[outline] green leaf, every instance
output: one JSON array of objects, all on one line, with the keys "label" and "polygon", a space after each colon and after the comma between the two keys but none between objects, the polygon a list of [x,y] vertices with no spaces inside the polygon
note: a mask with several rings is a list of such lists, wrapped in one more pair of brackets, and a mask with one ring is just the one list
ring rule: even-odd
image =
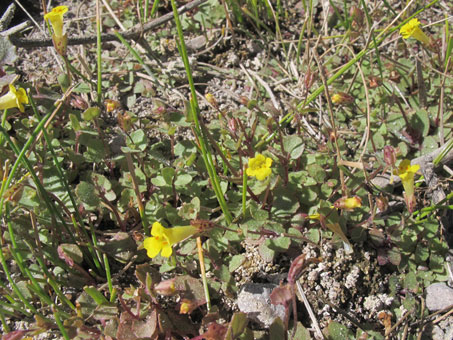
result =
[{"label": "green leaf", "polygon": [[200,210],[200,201],[198,197],[194,197],[190,203],[183,203],[182,207],[178,210],[178,214],[182,219],[187,220],[191,220],[196,219]]},{"label": "green leaf", "polygon": [[175,175],[175,169],[170,167],[166,167],[161,170],[162,175],[164,179],[167,184],[172,184],[174,175]]},{"label": "green leaf", "polygon": [[77,185],[76,190],[76,194],[79,199],[84,203],[88,205],[93,207],[97,207],[100,201],[95,188],[93,184],[83,181]]},{"label": "green leaf", "polygon": [[430,136],[426,136],[423,141],[422,148],[422,154],[425,155],[431,152],[436,150],[438,147],[438,140],[436,137]]},{"label": "green leaf", "polygon": [[144,151],[147,146],[148,142],[148,140],[146,136],[144,131],[141,129],[140,129],[133,131],[130,135],[131,143],[127,143],[130,148],[135,149],[139,149],[140,151]]},{"label": "green leaf", "polygon": [[80,264],[82,263],[83,259],[83,254],[78,245],[74,244],[73,244],[64,243],[59,246],[60,249],[64,251],[65,255],[72,259],[75,263]]},{"label": "green leaf", "polygon": [[157,176],[153,178],[152,177],[151,182],[152,184],[159,187],[168,186],[168,185],[163,176]]},{"label": "green leaf", "polygon": [[325,181],[326,173],[324,169],[318,164],[309,164],[311,165],[307,166],[307,169],[309,176],[316,180],[317,183],[322,183]]},{"label": "green leaf", "polygon": [[247,317],[245,313],[237,312],[238,313],[234,313],[230,323],[226,334],[225,335],[224,339],[234,339],[243,333],[247,325],[248,321]]},{"label": "green leaf", "polygon": [[85,83],[80,83],[79,85],[74,88],[73,92],[76,93],[90,93],[91,91],[91,89],[89,85]]},{"label": "green leaf", "polygon": [[97,107],[91,107],[87,109],[82,113],[82,118],[86,121],[91,121],[98,117],[100,113],[100,109]]},{"label": "green leaf", "polygon": [[354,336],[352,332],[345,326],[337,322],[333,321],[331,321],[328,326],[328,328],[329,340],[337,340],[354,339]]},{"label": "green leaf", "polygon": [[279,252],[284,252],[289,249],[289,247],[291,243],[291,239],[288,237],[276,237],[278,238],[269,239],[265,241],[269,243],[268,247],[274,249]]},{"label": "green leaf", "polygon": [[301,339],[307,340],[311,340],[312,338],[310,334],[309,330],[304,327],[301,322],[298,322],[297,325],[297,329],[294,335],[290,339],[294,340]]},{"label": "green leaf", "polygon": [[415,252],[415,261],[418,263],[424,263],[429,257],[429,251],[426,247],[421,244],[418,244],[416,249]]},{"label": "green leaf", "polygon": [[192,180],[192,176],[188,174],[178,174],[174,184],[175,184],[176,187],[180,187],[188,185]]},{"label": "green leaf", "polygon": [[291,159],[297,159],[301,156],[305,148],[301,137],[295,135],[291,135],[289,136],[285,136],[283,140],[283,144],[285,151],[286,152],[290,154]]},{"label": "green leaf", "polygon": [[106,299],[104,295],[97,290],[97,288],[89,286],[85,286],[87,287],[84,287],[84,291],[96,302],[96,304],[100,305],[104,304],[108,304],[109,301]]},{"label": "green leaf", "polygon": [[265,241],[264,243],[261,243],[258,248],[259,253],[264,261],[271,263],[274,259],[277,253],[274,249],[269,248]]},{"label": "green leaf", "polygon": [[410,272],[405,276],[404,283],[404,288],[405,288],[414,292],[416,292],[418,289],[418,284],[416,275],[414,272]]},{"label": "green leaf", "polygon": [[430,123],[428,113],[426,110],[422,109],[418,109],[410,118],[410,122],[412,127],[413,128],[424,136],[427,136],[429,131]]},{"label": "green leaf", "polygon": [[273,321],[269,329],[269,340],[278,340],[285,339],[285,326],[282,320],[278,317]]},{"label": "green leaf", "polygon": [[233,272],[243,264],[245,260],[245,256],[242,254],[237,254],[239,255],[234,255],[231,259],[229,263],[229,271],[232,272]]},{"label": "green leaf", "polygon": [[74,131],[76,131],[76,132],[81,130],[81,127],[78,119],[77,116],[71,113],[70,115],[69,113],[69,117],[71,124],[71,125]]}]

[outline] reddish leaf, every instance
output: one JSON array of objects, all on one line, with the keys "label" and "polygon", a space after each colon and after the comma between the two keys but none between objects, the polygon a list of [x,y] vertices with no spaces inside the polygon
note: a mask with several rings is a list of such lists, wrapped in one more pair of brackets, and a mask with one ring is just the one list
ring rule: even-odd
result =
[{"label": "reddish leaf", "polygon": [[274,288],[270,296],[271,303],[274,305],[278,305],[280,304],[284,306],[284,307],[288,307],[293,295],[291,287],[291,285],[281,285],[281,286]]},{"label": "reddish leaf", "polygon": [[2,340],[19,340],[23,338],[27,333],[34,331],[35,330],[17,330],[8,333],[2,336]]}]

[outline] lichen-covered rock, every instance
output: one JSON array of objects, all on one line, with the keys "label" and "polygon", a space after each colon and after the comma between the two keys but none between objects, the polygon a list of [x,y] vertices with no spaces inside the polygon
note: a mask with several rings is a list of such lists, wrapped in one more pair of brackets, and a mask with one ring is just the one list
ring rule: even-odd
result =
[{"label": "lichen-covered rock", "polygon": [[285,320],[285,309],[283,305],[273,305],[270,300],[270,295],[273,289],[277,285],[269,284],[248,283],[244,285],[238,295],[237,305],[240,311],[246,313],[250,319],[255,321],[265,328],[269,327],[278,316],[281,320]]}]

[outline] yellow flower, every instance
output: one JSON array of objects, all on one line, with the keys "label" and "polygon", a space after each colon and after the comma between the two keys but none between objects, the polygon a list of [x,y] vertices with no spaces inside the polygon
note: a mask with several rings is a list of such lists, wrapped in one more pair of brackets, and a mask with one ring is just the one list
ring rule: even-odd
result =
[{"label": "yellow flower", "polygon": [[414,176],[418,171],[421,167],[417,164],[413,165],[410,164],[410,160],[406,159],[399,164],[398,169],[395,170],[395,175],[399,176],[402,182],[405,191],[407,195],[412,195],[414,191]]},{"label": "yellow flower", "polygon": [[161,256],[166,257],[170,257],[172,253],[172,246],[177,243],[193,235],[199,231],[198,227],[190,226],[183,226],[179,227],[167,228],[163,227],[159,222],[153,222],[151,233],[152,237],[145,238],[143,245],[147,251],[147,255],[151,258],[156,257],[161,251]]},{"label": "yellow flower", "polygon": [[431,42],[429,38],[419,27],[420,23],[418,19],[414,18],[400,28],[400,33],[404,39],[408,39],[408,38],[412,37],[416,39],[425,44],[430,45]]},{"label": "yellow flower", "polygon": [[349,104],[353,102],[354,101],[354,97],[346,93],[342,92],[337,92],[339,93],[336,93],[331,96],[332,103],[337,104]]},{"label": "yellow flower", "polygon": [[10,84],[9,87],[9,92],[1,97],[0,98],[0,109],[7,109],[17,107],[22,112],[24,112],[24,108],[23,103],[28,104],[28,97],[25,90],[23,88],[19,88],[17,91],[14,86]]},{"label": "yellow flower", "polygon": [[106,99],[104,103],[107,112],[111,112],[118,108],[120,105],[120,103],[118,101],[110,99]]},{"label": "yellow flower", "polygon": [[404,189],[404,194],[406,203],[410,212],[412,212],[416,202],[415,198],[414,181],[414,176],[420,168],[419,164],[412,165],[410,160],[406,159],[401,161],[398,167],[394,172],[394,174],[399,176],[402,182]]},{"label": "yellow flower", "polygon": [[334,203],[334,207],[340,209],[351,211],[356,208],[358,208],[362,206],[362,201],[358,196],[355,196],[351,197],[344,197],[340,198]]},{"label": "yellow flower", "polygon": [[262,181],[268,177],[272,172],[271,168],[272,162],[273,162],[271,158],[266,157],[261,154],[257,154],[256,157],[249,159],[248,166],[246,170],[246,174],[251,177],[255,177],[259,180]]},{"label": "yellow flower", "polygon": [[44,16],[44,19],[49,20],[52,26],[55,36],[60,37],[64,36],[63,35],[63,15],[68,11],[68,7],[66,6],[58,6],[54,8]]}]

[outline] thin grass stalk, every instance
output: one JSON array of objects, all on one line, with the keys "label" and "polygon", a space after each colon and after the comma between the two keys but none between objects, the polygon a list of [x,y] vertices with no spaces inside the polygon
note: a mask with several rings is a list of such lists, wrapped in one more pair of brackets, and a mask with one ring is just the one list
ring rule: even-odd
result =
[{"label": "thin grass stalk", "polygon": [[103,259],[106,271],[106,275],[108,286],[110,297],[110,301],[112,302],[111,297],[112,299],[113,293],[113,286],[112,281],[110,268],[109,263],[108,257],[104,252],[103,257]]},{"label": "thin grass stalk", "polygon": [[129,51],[143,68],[144,68],[146,72],[151,78],[157,87],[163,91],[165,91],[164,90],[158,81],[156,77],[150,68],[144,61],[140,56],[138,52],[126,41],[119,32],[115,31],[114,33],[116,36],[120,41]]},{"label": "thin grass stalk", "polygon": [[[50,117],[52,113],[48,113],[38,124],[31,136],[23,148],[15,162],[10,172],[8,177],[2,186],[0,190],[0,216],[3,215],[3,211],[4,201],[5,197],[4,196],[5,191],[9,188],[13,178],[15,174],[23,156],[33,142],[39,132],[44,126],[47,121]],[[2,137],[9,137],[9,136],[3,126],[1,125]],[[9,145],[15,150],[18,151],[17,147],[13,143]],[[15,153],[18,154],[18,152]],[[10,138],[5,138],[8,139]]]},{"label": "thin grass stalk", "polygon": [[[61,183],[69,197],[74,210],[75,217],[80,225],[83,226],[84,222],[80,215],[76,201],[71,189],[68,184],[61,166],[56,153],[53,147],[50,139],[45,128],[42,131],[48,148],[51,153],[54,164]],[[95,268],[102,272],[102,268],[101,263],[95,253],[94,248],[92,243],[88,242],[87,247],[90,254],[93,260]],[[39,119],[38,111],[35,103],[32,97],[33,96],[29,96],[31,106],[34,111],[36,119]],[[85,229],[82,228],[84,235],[88,241],[90,240],[89,236]],[[92,265],[92,263],[89,264]]]},{"label": "thin grass stalk", "polygon": [[145,213],[145,208],[141,199],[141,195],[139,189],[138,182],[135,173],[135,168],[133,163],[131,154],[128,151],[126,154],[126,159],[129,171],[131,176],[133,188],[135,193],[139,210],[139,212],[144,230],[146,235],[150,237],[150,232],[149,223]]},{"label": "thin grass stalk", "polygon": [[152,9],[151,10],[150,17],[152,18],[157,11],[158,7],[158,6],[160,2],[159,0],[154,0]]},{"label": "thin grass stalk", "polygon": [[[447,43],[447,47],[445,53],[444,68],[447,69],[449,62],[452,50],[453,50],[453,36],[452,36],[449,28],[449,24],[448,20],[446,20],[445,23],[445,35]],[[447,19],[448,15],[446,13],[445,15],[446,19]]]},{"label": "thin grass stalk", "polygon": [[8,301],[11,303],[5,303],[7,302],[0,301],[0,310],[4,312],[3,313],[16,316],[18,315],[13,312],[9,311],[10,308],[20,314],[30,317],[33,315],[31,313],[24,309],[19,306],[17,301],[10,297],[9,297]]},{"label": "thin grass stalk", "polygon": [[191,100],[190,100],[194,125],[194,130],[199,142],[205,164],[220,206],[224,214],[226,222],[231,225],[232,220],[232,216],[227,205],[220,186],[219,179],[217,175],[215,167],[214,167],[212,155],[206,146],[206,140],[201,130],[198,117],[199,109],[196,92],[193,80],[185,44],[183,32],[176,5],[174,0],[171,0],[174,16],[179,38],[179,50],[185,67],[191,93]]},{"label": "thin grass stalk", "polygon": [[[383,67],[378,46],[374,32],[374,30],[371,30],[371,37],[372,37],[378,65],[378,67],[381,79],[384,79],[383,72]],[[369,14],[368,9],[366,5],[364,0],[361,0],[362,6],[364,10],[367,20],[369,27],[371,27],[373,22],[372,18]]]},{"label": "thin grass stalk", "polygon": [[211,304],[209,291],[209,287],[207,282],[205,266],[201,238],[198,236],[196,240],[197,244],[198,254],[199,258],[200,268],[202,279],[204,291],[206,299],[207,309],[208,313],[210,312],[211,308]]},{"label": "thin grass stalk", "polygon": [[[11,331],[6,321],[4,314],[9,314],[9,312],[5,310],[3,310],[0,306],[0,321],[3,327],[3,329],[5,333],[9,333]],[[14,313],[11,314],[14,316]]]},{"label": "thin grass stalk", "polygon": [[101,19],[101,8],[99,0],[96,0],[96,23],[97,45],[97,103],[100,108],[102,101],[102,48],[101,33],[102,29],[101,24],[102,26]]},{"label": "thin grass stalk", "polygon": [[20,270],[24,276],[28,277],[31,282],[33,287],[39,292],[38,296],[44,301],[46,306],[52,304],[52,300],[50,298],[43,290],[35,278],[32,274],[29,269],[25,264],[24,260],[20,252],[15,250],[19,249],[17,246],[15,234],[11,223],[8,205],[6,205],[5,218],[6,222],[12,247],[9,249],[17,264]]},{"label": "thin grass stalk", "polygon": [[60,331],[65,340],[70,340],[70,338],[61,320],[60,313],[54,308],[54,304],[52,307],[52,308],[55,319],[55,320]]},{"label": "thin grass stalk", "polygon": [[[76,241],[73,235],[69,230],[62,215],[49,198],[46,190],[41,183],[28,159],[24,157],[26,152],[44,126],[51,114],[50,113],[44,117],[38,125],[34,132],[21,151],[18,149],[6,131],[0,126],[0,132],[6,139],[11,148],[16,154],[17,158],[12,170],[7,180],[7,184],[10,183],[17,169],[19,162],[22,162],[30,174],[49,211],[52,216],[56,216],[61,221],[63,226],[75,244]],[[1,197],[0,200],[0,215],[3,215],[3,209],[4,199],[3,192],[0,192]],[[9,185],[4,185],[2,189],[8,188]]]},{"label": "thin grass stalk", "polygon": [[281,33],[279,22],[279,14],[273,9],[272,5],[269,0],[264,0],[265,5],[268,9],[268,10],[271,14],[275,22],[275,36],[279,39],[281,40],[281,45],[283,49],[284,55],[285,53],[286,58],[288,58],[286,47],[284,43],[283,42],[283,37]]},{"label": "thin grass stalk", "polygon": [[[4,110],[3,111],[1,122],[1,127],[5,128],[7,115],[8,110],[6,109]],[[2,145],[4,140],[3,141],[3,136],[0,136],[0,145]]]},{"label": "thin grass stalk", "polygon": [[88,78],[84,75],[76,68],[74,67],[66,57],[62,57],[66,60],[65,61],[73,74],[77,74],[80,77],[86,82],[91,84],[91,85],[95,87],[98,85],[90,79]]},{"label": "thin grass stalk", "polygon": [[144,23],[148,22],[147,21],[147,20],[149,13],[148,14],[149,10],[148,12],[149,4],[149,0],[145,0],[144,15]]},{"label": "thin grass stalk", "polygon": [[[26,298],[23,295],[12,278],[9,271],[3,252],[4,251],[0,251],[0,262],[3,268],[3,271],[7,278],[8,282],[9,282],[12,289],[17,296],[23,304],[25,306],[29,309],[35,314],[37,314],[42,317],[44,318],[44,316],[36,310],[36,308],[30,304]],[[4,241],[2,236],[0,240],[2,248],[5,246]]]},{"label": "thin grass stalk", "polygon": [[242,209],[243,217],[245,217],[246,213],[246,206],[247,190],[248,180],[247,176],[246,171],[247,166],[245,164],[242,175],[243,177],[242,196]]}]

